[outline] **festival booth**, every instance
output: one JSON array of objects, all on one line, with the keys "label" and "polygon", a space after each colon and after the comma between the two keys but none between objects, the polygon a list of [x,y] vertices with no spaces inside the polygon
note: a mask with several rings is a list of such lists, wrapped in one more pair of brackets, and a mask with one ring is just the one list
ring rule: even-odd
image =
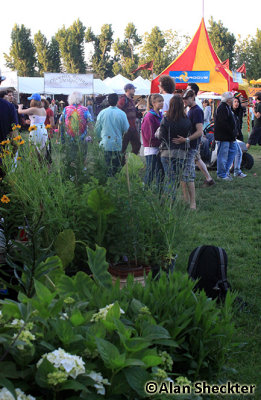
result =
[{"label": "festival booth", "polygon": [[201,91],[205,91],[214,92],[218,94],[228,91],[234,91],[241,92],[244,97],[248,97],[248,82],[242,78],[240,72],[236,75],[231,72],[221,61],[216,54],[213,48],[208,35],[204,20],[204,18],[202,18],[199,28],[189,44],[183,52],[159,75],[151,81],[151,93],[158,93],[159,76],[164,74],[169,75],[175,79],[176,83],[176,89],[186,89],[188,83],[197,83]]}]

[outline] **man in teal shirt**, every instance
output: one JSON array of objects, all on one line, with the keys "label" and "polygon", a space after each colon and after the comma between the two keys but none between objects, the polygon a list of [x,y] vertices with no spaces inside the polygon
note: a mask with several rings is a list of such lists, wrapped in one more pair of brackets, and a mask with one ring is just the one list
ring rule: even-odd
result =
[{"label": "man in teal shirt", "polygon": [[114,93],[109,95],[108,98],[109,107],[103,110],[98,114],[97,121],[95,126],[95,130],[97,135],[99,139],[101,139],[100,145],[104,148],[105,155],[105,159],[108,166],[108,175],[113,177],[120,167],[121,161],[122,139],[123,135],[129,128],[129,123],[126,114],[116,106],[118,99],[118,95]]}]

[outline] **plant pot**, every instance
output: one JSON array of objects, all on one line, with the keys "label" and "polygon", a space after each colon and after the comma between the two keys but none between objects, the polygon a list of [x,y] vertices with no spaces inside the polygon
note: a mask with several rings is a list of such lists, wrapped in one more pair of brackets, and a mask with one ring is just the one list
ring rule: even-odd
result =
[{"label": "plant pot", "polygon": [[134,261],[127,262],[123,261],[117,264],[110,264],[108,271],[111,273],[112,277],[113,284],[115,284],[118,278],[120,279],[120,288],[123,288],[126,284],[128,275],[130,274],[134,276],[134,281],[141,283],[143,287],[145,285],[145,281],[144,274],[147,276],[151,269],[151,267],[149,266],[141,265],[141,264],[137,266]]}]

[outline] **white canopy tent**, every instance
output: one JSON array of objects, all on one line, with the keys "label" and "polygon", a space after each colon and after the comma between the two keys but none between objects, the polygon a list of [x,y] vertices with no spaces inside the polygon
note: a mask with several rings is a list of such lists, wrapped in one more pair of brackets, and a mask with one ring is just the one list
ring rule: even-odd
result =
[{"label": "white canopy tent", "polygon": [[118,75],[114,77],[109,79],[107,77],[103,82],[109,89],[118,94],[124,94],[124,87],[127,83],[131,83],[133,82],[124,77],[120,74],[118,74]]},{"label": "white canopy tent", "polygon": [[150,84],[149,80],[147,83],[141,76],[139,76],[132,82],[135,87],[136,87],[135,94],[136,95],[149,95],[150,93]]},{"label": "white canopy tent", "polygon": [[19,93],[27,93],[31,94],[32,93],[44,93],[44,78],[38,77],[18,77],[18,89]]},{"label": "white canopy tent", "polygon": [[100,79],[95,79],[93,80],[94,94],[96,95],[100,94],[105,95],[112,93],[114,93],[113,89],[111,89]]}]

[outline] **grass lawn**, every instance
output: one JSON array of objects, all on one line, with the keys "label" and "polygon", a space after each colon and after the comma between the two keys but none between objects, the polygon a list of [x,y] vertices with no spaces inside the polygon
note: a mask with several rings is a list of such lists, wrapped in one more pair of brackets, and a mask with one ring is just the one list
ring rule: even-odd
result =
[{"label": "grass lawn", "polygon": [[[198,210],[190,212],[189,219],[185,222],[188,226],[186,229],[187,235],[184,241],[178,245],[177,251],[178,255],[177,269],[185,272],[190,252],[197,246],[205,244],[220,246],[224,248],[228,255],[228,277],[233,289],[237,291],[239,296],[248,303],[248,307],[243,311],[238,311],[235,316],[235,323],[238,341],[244,344],[240,350],[227,363],[228,370],[224,371],[224,380],[229,380],[243,384],[254,384],[258,386],[255,396],[245,395],[243,399],[261,399],[261,292],[260,288],[261,266],[261,154],[261,146],[251,147],[250,152],[255,157],[255,163],[251,171],[245,171],[248,176],[244,179],[235,178],[232,182],[223,182],[217,181],[215,186],[204,188],[200,188],[204,180],[202,173],[197,172],[196,188],[197,204]],[[234,399],[242,398],[238,395],[222,397]],[[211,171],[212,178],[216,179],[216,171]]]}]

